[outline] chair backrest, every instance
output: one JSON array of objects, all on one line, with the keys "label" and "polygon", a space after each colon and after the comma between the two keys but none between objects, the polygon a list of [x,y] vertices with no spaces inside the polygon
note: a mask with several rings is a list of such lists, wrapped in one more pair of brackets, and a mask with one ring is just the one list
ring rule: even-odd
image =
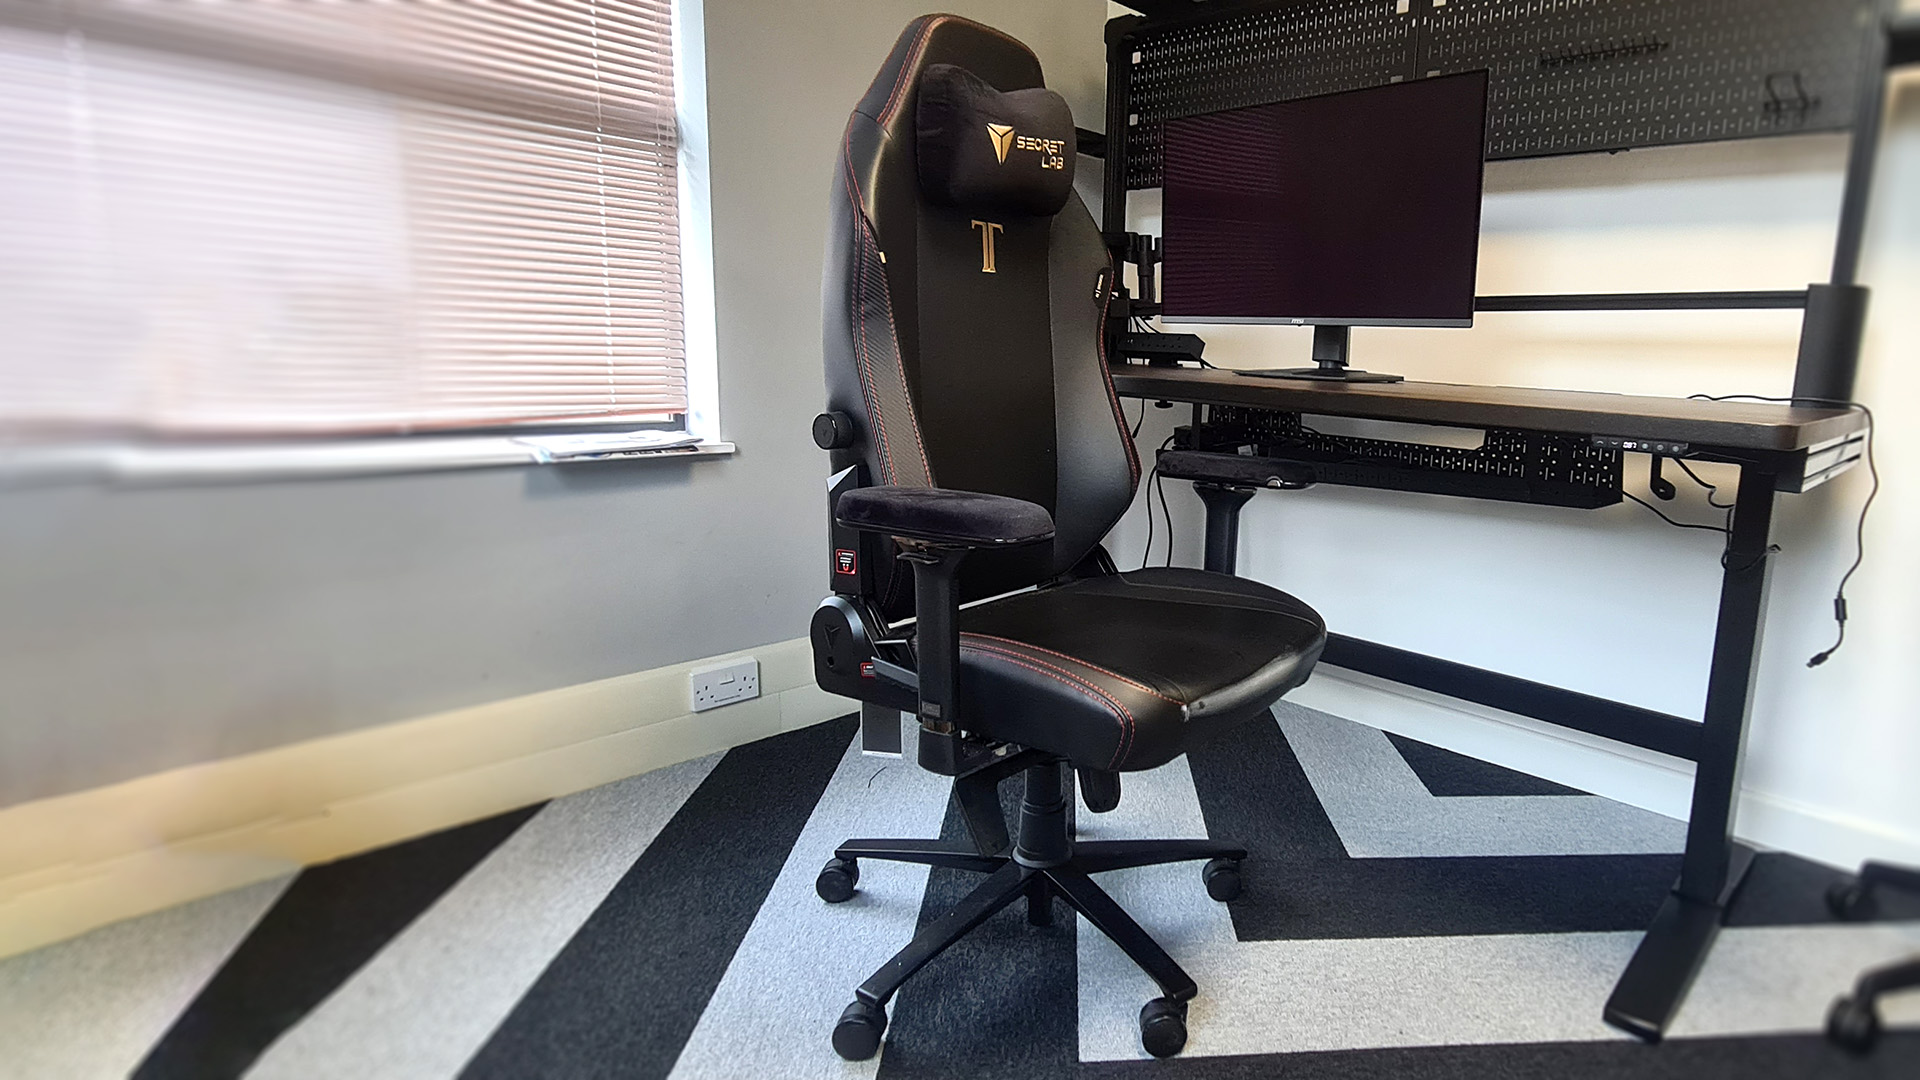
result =
[{"label": "chair backrest", "polygon": [[[967,599],[1009,591],[1065,573],[1090,553],[1131,502],[1141,469],[1105,364],[1103,328],[1116,274],[1096,224],[1070,187],[1057,214],[1023,214],[1003,204],[954,205],[920,161],[916,120],[928,68],[952,64],[1002,93],[1044,87],[1040,65],[1028,47],[988,27],[953,15],[929,15],[908,25],[849,121],[834,179],[824,287],[825,362],[829,407],[854,419],[856,443],[835,455],[834,469],[865,463],[871,483],[938,486],[1018,497],[1046,506],[1057,524],[1054,543],[1025,551],[975,554],[962,569],[962,592]],[[1074,168],[1070,116],[1064,146],[1023,137],[1009,125],[978,125],[978,149],[1006,168]],[[878,602],[891,617],[911,610],[911,589],[894,570],[890,543],[877,553]]]}]

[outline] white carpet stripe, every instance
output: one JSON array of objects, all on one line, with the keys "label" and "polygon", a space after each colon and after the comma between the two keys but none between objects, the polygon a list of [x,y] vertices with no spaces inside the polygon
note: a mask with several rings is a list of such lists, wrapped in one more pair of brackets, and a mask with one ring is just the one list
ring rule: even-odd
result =
[{"label": "white carpet stripe", "polygon": [[1678,853],[1684,847],[1685,823],[1598,796],[1433,796],[1381,730],[1284,702],[1275,708],[1281,727],[1349,853],[1356,858],[1648,854]]},{"label": "white carpet stripe", "polygon": [[247,1075],[256,1078],[308,1078],[455,1077],[722,757],[716,754],[556,800],[530,819],[302,1021],[270,1046]]},{"label": "white carpet stripe", "polygon": [[[1222,952],[1238,945],[1225,907],[1209,898],[1200,877],[1202,863],[1184,863],[1099,874],[1096,880],[1200,982],[1202,996],[1190,1015],[1189,1028],[1195,1037],[1208,1025],[1202,1020],[1213,988],[1194,963],[1204,948]],[[1079,1035],[1081,1060],[1146,1057],[1139,1047],[1138,1014],[1143,1003],[1160,994],[1156,985],[1113,943],[1081,917],[1076,929],[1079,976]],[[1157,838],[1203,838],[1208,835],[1185,757],[1157,769],[1124,775],[1119,808],[1103,816],[1081,812],[1077,821],[1083,839]],[[1201,1043],[1190,1036],[1189,1054]]]},{"label": "white carpet stripe", "polygon": [[[849,839],[938,837],[951,782],[906,761],[862,755],[856,737],[809,819],[792,852],[674,1067],[671,1080],[749,1076],[791,1078],[873,1077],[886,1050],[868,1062],[845,1063],[831,1050],[829,1034],[857,985],[879,968],[914,932],[928,877],[927,868],[869,860],[860,863],[859,893],[845,904],[825,904],[814,892],[814,879],[836,846]],[[900,997],[914,992],[910,981]]]},{"label": "white carpet stripe", "polygon": [[[1201,991],[1190,1012],[1187,1057],[1434,1045],[1626,1039],[1601,1021],[1603,1003],[1641,936],[1638,932],[1242,942],[1235,939],[1226,907],[1207,898],[1194,866],[1185,865],[1105,874],[1099,879],[1193,976]],[[1729,929],[1722,933],[1673,1029],[1675,1037],[1819,1030],[1827,1004],[1862,969],[1920,949],[1920,924],[1877,925]],[[1086,1061],[1140,1059],[1136,1012],[1158,990],[1119,950],[1083,921],[1079,928],[1080,1057]],[[1083,816],[1107,836],[1204,836],[1190,772],[1182,759],[1151,773],[1129,775],[1120,809],[1103,819]],[[1920,1021],[1920,1001],[1887,1001],[1889,1023]],[[1567,802],[1567,797],[1534,797],[1544,803]]]},{"label": "white carpet stripe", "polygon": [[74,939],[0,961],[0,1078],[123,1077],[136,1067],[291,882],[292,875],[97,929]]}]

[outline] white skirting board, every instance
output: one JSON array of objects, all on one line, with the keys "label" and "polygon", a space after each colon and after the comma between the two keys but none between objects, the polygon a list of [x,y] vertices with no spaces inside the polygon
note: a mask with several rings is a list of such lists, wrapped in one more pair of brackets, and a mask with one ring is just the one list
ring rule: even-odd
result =
[{"label": "white skirting board", "polygon": [[[1687,818],[1693,784],[1690,762],[1347,670],[1322,665],[1288,700],[1339,716],[1675,818]],[[1837,867],[1853,868],[1866,859],[1920,863],[1920,837],[1903,835],[1878,824],[1842,816],[1748,786],[1741,791],[1734,827],[1738,838],[1767,849],[1786,851]]]},{"label": "white skirting board", "polygon": [[[109,786],[0,809],[0,957],[26,951],[97,927],[646,771],[855,711],[857,704],[813,686],[809,645],[798,640],[486,704],[169,771]],[[1323,667],[1290,700],[1664,814],[1685,817],[1691,766],[1660,755],[1331,667]],[[1844,867],[1868,857],[1920,862],[1920,841],[1750,789],[1742,795],[1736,831],[1755,843]],[[695,667],[749,654],[761,660],[762,698],[697,714],[689,713],[687,672]]]},{"label": "white skirting board", "polygon": [[[110,923],[293,872],[301,866],[324,862],[638,774],[855,711],[858,703],[820,691],[813,683],[809,643],[796,639],[734,653],[485,704],[163,772],[108,786],[0,809],[0,957],[26,951]],[[750,655],[760,660],[761,698],[691,714],[687,673],[695,667]]]}]

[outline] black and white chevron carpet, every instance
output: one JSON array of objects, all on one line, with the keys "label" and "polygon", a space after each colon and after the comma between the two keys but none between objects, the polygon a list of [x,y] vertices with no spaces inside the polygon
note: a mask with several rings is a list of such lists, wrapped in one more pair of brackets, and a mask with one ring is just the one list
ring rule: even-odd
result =
[{"label": "black and white chevron carpet", "polygon": [[855,836],[961,836],[943,781],[905,762],[861,756],[848,717],[104,929],[0,964],[0,1076],[185,1078],[956,1077],[1625,1078],[1920,1077],[1920,1001],[1887,1002],[1893,1030],[1867,1059],[1831,1050],[1818,1035],[1826,1005],[1862,969],[1920,951],[1920,901],[1883,903],[1887,922],[1835,925],[1821,899],[1836,872],[1792,856],[1763,853],[1667,1042],[1650,1048],[1604,1027],[1600,1006],[1677,870],[1680,823],[1297,706],[1281,705],[1273,721],[1151,773],[1129,775],[1118,811],[1078,817],[1083,836],[1233,837],[1250,848],[1243,898],[1223,906],[1208,899],[1193,864],[1106,874],[1104,883],[1200,983],[1184,1055],[1156,1062],[1139,1050],[1135,1016],[1153,987],[1105,938],[1067,917],[1035,929],[1016,904],[916,976],[895,1000],[883,1052],[869,1063],[841,1062],[827,1038],[853,987],[972,884],[963,873],[865,862],[856,899],[831,907],[815,897],[812,879],[837,842]]}]

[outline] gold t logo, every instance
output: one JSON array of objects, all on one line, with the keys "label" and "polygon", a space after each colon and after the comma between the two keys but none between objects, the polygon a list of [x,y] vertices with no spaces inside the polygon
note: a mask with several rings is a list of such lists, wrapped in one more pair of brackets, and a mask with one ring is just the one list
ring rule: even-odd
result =
[{"label": "gold t logo", "polygon": [[1004,163],[1012,146],[1014,130],[1011,126],[990,123],[985,125],[999,163]]},{"label": "gold t logo", "polygon": [[994,233],[1004,231],[1001,224],[974,219],[971,225],[980,229],[982,234],[982,273],[996,273]]}]

